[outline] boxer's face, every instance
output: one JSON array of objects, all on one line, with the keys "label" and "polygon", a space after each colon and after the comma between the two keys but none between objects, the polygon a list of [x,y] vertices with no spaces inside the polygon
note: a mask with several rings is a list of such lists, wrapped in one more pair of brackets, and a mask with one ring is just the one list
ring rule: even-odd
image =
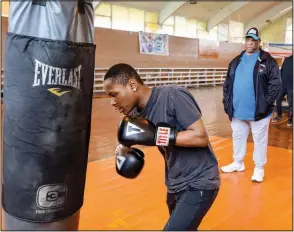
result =
[{"label": "boxer's face", "polygon": [[134,80],[130,80],[126,85],[113,83],[111,80],[108,80],[104,81],[104,91],[105,89],[107,95],[111,97],[111,105],[122,114],[127,115],[133,110],[137,103],[138,102],[136,93],[138,86],[137,82]]}]

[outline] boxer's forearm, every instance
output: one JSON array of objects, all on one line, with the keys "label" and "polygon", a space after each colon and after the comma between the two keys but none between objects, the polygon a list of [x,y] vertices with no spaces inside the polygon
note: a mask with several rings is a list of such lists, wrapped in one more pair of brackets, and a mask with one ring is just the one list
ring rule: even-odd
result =
[{"label": "boxer's forearm", "polygon": [[209,140],[204,123],[203,123],[202,119],[199,119],[192,124],[183,131],[177,133],[176,142],[176,146],[189,147],[204,147],[208,146]]},{"label": "boxer's forearm", "polygon": [[177,135],[176,142],[176,146],[189,147],[205,147],[208,145],[209,141],[207,133],[202,131],[186,130],[187,131],[178,132]]}]

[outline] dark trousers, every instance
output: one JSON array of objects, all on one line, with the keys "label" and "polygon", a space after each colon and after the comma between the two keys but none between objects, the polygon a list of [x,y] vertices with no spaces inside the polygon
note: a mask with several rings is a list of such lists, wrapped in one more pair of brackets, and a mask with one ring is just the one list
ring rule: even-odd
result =
[{"label": "dark trousers", "polygon": [[278,97],[276,101],[276,111],[278,116],[282,116],[282,103],[285,96],[286,94],[287,96],[287,100],[289,105],[289,109],[288,114],[289,119],[292,119],[293,100],[293,90],[292,86],[287,88],[283,87],[282,87]]},{"label": "dark trousers", "polygon": [[192,190],[184,191],[179,193],[173,194],[167,193],[167,203],[169,211],[170,217],[163,230],[168,231],[194,231],[198,230],[199,225],[206,214],[211,207],[217,196],[219,189],[215,190]]}]

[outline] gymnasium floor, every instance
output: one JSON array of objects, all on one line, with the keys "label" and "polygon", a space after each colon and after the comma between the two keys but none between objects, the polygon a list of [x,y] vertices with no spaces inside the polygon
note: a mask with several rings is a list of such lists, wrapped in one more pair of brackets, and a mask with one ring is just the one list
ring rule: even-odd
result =
[{"label": "gymnasium floor", "polygon": [[[93,100],[92,128],[84,205],[81,210],[80,223],[80,230],[161,230],[168,218],[168,211],[165,203],[166,189],[164,182],[164,165],[162,156],[155,147],[141,147],[146,156],[146,164],[140,176],[134,180],[126,180],[116,174],[115,170],[113,153],[116,145],[116,131],[121,115],[112,109],[109,98],[98,98]],[[265,168],[265,181],[260,184],[251,182],[251,176],[254,168],[252,159],[253,145],[251,136],[249,136],[245,164],[247,169],[241,173],[225,174],[221,173],[221,188],[215,203],[201,224],[199,230],[292,230],[292,144],[292,128],[286,128],[286,116],[281,123],[271,124],[270,129],[268,152],[268,162]],[[227,164],[232,161],[232,146],[230,122],[223,111],[221,87],[202,87],[198,89],[190,89],[201,107],[204,121],[220,166]]]}]

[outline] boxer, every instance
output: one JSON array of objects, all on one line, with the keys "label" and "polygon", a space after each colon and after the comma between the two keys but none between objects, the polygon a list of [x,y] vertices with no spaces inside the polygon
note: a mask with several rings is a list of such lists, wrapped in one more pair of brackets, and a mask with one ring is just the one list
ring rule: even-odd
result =
[{"label": "boxer", "polygon": [[[163,230],[197,230],[200,224],[217,197],[220,185],[220,179],[217,160],[210,143],[202,118],[201,110],[193,96],[187,89],[177,86],[159,86],[151,88],[145,85],[139,75],[134,68],[127,64],[120,63],[110,67],[104,77],[104,88],[106,92],[111,98],[111,105],[121,113],[125,115],[120,124],[118,130],[118,135],[119,147],[126,147],[130,148],[134,145],[138,145],[157,146],[165,161],[167,196],[167,204],[170,216]],[[117,149],[116,155],[120,160],[124,160],[124,154],[117,152],[121,149]],[[117,164],[122,165],[118,161]]]}]

